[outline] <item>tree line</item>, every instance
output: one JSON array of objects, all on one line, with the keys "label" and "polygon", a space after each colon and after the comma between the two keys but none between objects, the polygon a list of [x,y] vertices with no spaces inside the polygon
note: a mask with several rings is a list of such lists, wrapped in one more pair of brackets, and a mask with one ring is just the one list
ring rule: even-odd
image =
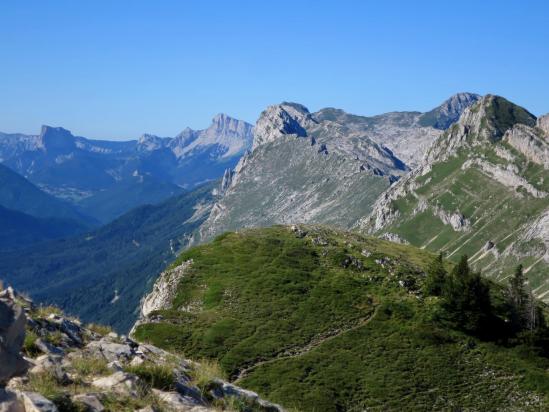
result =
[{"label": "tree line", "polygon": [[444,264],[443,254],[439,254],[428,266],[423,291],[425,295],[441,297],[445,320],[458,328],[475,335],[485,338],[503,340],[507,342],[540,344],[548,352],[549,333],[540,303],[536,299],[527,284],[522,264],[516,268],[507,285],[500,291],[494,289],[500,287],[481,277],[481,272],[472,270],[469,264],[467,256],[462,256],[459,262],[449,273]]}]

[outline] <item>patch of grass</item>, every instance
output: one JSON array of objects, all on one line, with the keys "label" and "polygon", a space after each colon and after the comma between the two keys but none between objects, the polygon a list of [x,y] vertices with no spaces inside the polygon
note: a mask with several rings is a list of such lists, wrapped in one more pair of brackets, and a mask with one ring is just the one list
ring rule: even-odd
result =
[{"label": "patch of grass", "polygon": [[89,323],[91,324],[86,325],[86,328],[92,332],[93,332],[102,336],[105,336],[113,331],[112,327],[111,327],[107,325],[102,325],[94,323]]},{"label": "patch of grass", "polygon": [[60,331],[53,331],[55,332],[48,333],[48,334],[44,339],[50,343],[55,346],[59,346],[62,344],[63,340],[63,333]]},{"label": "patch of grass", "polygon": [[63,394],[63,387],[59,385],[55,378],[52,374],[47,372],[30,374],[29,375],[28,383],[26,385],[26,389],[35,392],[37,392],[49,399],[55,399],[61,397]]},{"label": "patch of grass", "polygon": [[173,367],[170,365],[164,365],[148,363],[147,362],[140,365],[129,365],[124,368],[125,372],[131,373],[137,376],[149,385],[150,387],[165,391],[170,391],[175,390],[175,380]]},{"label": "patch of grass", "polygon": [[46,318],[50,315],[53,314],[62,316],[63,314],[62,310],[59,307],[51,305],[42,306],[42,305],[35,308],[33,315],[34,316],[38,318]]},{"label": "patch of grass", "polygon": [[28,357],[29,357],[33,358],[37,356],[42,352],[37,348],[36,344],[36,340],[39,338],[38,337],[35,332],[31,330],[27,330],[26,333],[22,351]]},{"label": "patch of grass", "polygon": [[203,389],[215,378],[222,379],[226,379],[226,375],[217,361],[215,360],[203,358],[198,363],[192,371],[193,384],[197,386],[198,388]]},{"label": "patch of grass", "polygon": [[107,365],[107,361],[105,359],[96,357],[88,357],[82,356],[80,357],[74,357],[71,361],[72,368],[80,375],[85,377],[88,376],[97,376],[109,374],[111,372]]}]

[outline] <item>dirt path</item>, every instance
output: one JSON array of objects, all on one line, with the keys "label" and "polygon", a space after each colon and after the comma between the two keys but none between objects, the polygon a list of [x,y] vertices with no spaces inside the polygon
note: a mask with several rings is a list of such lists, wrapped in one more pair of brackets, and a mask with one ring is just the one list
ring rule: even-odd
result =
[{"label": "dirt path", "polygon": [[297,357],[303,355],[325,343],[346,333],[350,332],[366,325],[376,316],[379,306],[378,304],[368,317],[360,320],[355,324],[345,329],[337,329],[325,332],[314,337],[309,343],[302,347],[288,349],[280,353],[275,357],[269,360],[261,361],[239,371],[239,374],[233,382],[237,383],[248,375],[254,369],[262,365],[268,364],[282,360]]}]

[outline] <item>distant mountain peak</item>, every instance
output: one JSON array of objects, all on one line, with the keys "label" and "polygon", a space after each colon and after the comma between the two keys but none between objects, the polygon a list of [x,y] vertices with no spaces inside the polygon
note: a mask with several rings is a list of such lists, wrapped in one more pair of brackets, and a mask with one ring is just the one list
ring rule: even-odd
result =
[{"label": "distant mountain peak", "polygon": [[220,133],[228,132],[235,137],[241,132],[246,132],[246,129],[253,127],[246,122],[241,120],[236,119],[224,113],[220,113],[213,117],[210,127],[206,131],[206,132],[210,130]]},{"label": "distant mountain peak", "polygon": [[70,131],[61,127],[54,127],[46,125],[42,125],[40,134],[38,138],[41,145],[46,151],[63,152],[71,151],[76,148],[75,138]]},{"label": "distant mountain peak", "polygon": [[441,105],[430,111],[425,113],[420,117],[419,122],[421,126],[430,126],[443,131],[458,120],[465,109],[480,100],[483,97],[475,93],[462,92],[454,95],[444,101]]},{"label": "distant mountain peak", "polygon": [[138,145],[146,150],[150,151],[159,149],[163,147],[165,142],[170,138],[164,138],[151,134],[145,133],[138,138]]},{"label": "distant mountain peak", "polygon": [[290,107],[304,114],[308,114],[310,113],[308,109],[308,108],[301,104],[293,102],[286,102],[286,101],[281,103],[281,106],[285,106]]},{"label": "distant mountain peak", "polygon": [[239,120],[235,119],[228,115],[224,113],[219,113],[215,115],[212,120],[212,124],[221,124],[228,121],[237,121]]}]

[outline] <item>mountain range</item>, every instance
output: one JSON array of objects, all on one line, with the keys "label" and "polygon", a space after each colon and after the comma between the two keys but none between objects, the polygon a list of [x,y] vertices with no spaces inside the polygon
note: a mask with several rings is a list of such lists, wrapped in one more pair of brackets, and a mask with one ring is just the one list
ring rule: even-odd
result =
[{"label": "mountain range", "polygon": [[166,138],[145,134],[137,140],[127,141],[109,141],[93,140],[73,135],[67,130],[60,127],[43,126],[39,135],[6,134],[0,132],[0,163],[9,167],[49,194],[69,202],[84,214],[103,223],[107,223],[132,208],[143,204],[159,202],[204,182],[219,178],[225,169],[234,167],[241,155],[252,145],[252,125],[223,114],[215,116],[210,126],[202,131],[188,128],[173,138]]},{"label": "mountain range", "polygon": [[[133,153],[144,152],[157,160],[152,178],[160,177],[162,154],[181,159],[179,171],[206,155],[205,171],[214,163],[219,181],[179,195],[159,204],[135,209],[109,224],[88,234],[0,255],[0,272],[9,274],[6,279],[40,299],[58,304],[87,320],[99,319],[127,331],[137,315],[138,302],[160,272],[185,248],[208,241],[226,232],[276,224],[315,223],[358,231],[436,251],[443,250],[451,260],[457,260],[462,253],[470,254],[472,265],[498,281],[504,281],[515,264],[522,262],[537,296],[547,300],[547,207],[547,117],[536,118],[525,110],[499,97],[459,93],[429,112],[396,112],[370,117],[352,115],[330,107],[313,113],[301,104],[284,102],[267,108],[260,116],[255,127],[218,115],[212,128],[171,139],[147,136],[137,142],[113,143],[111,148],[135,145]],[[253,141],[247,138],[229,148],[217,134],[235,139],[253,132]],[[88,289],[97,287],[100,304],[89,304],[86,300]],[[222,145],[231,160],[225,163],[214,156]],[[174,147],[191,147],[186,152]]]},{"label": "mountain range", "polygon": [[[549,115],[538,117],[500,96],[459,93],[429,112],[394,112],[366,118],[329,107],[313,112],[298,103],[285,102],[265,108],[254,126],[220,115],[203,131],[186,130],[173,139],[147,135],[130,142],[100,142],[73,136],[64,129],[44,128],[40,136],[0,137],[0,152],[5,165],[0,165],[0,270],[3,280],[30,294],[37,302],[56,305],[85,322],[105,323],[143,343],[198,359],[231,383],[254,390],[250,393],[296,410],[312,411],[413,410],[546,410],[549,399],[547,384],[549,330],[547,323],[549,291]],[[157,364],[146,370],[133,359],[127,368],[154,382],[166,371]],[[61,342],[46,333],[49,347],[36,340],[47,352]],[[213,394],[210,383],[203,393]]]},{"label": "mountain range", "polygon": [[311,114],[304,106],[293,103],[284,103],[267,108],[260,116],[255,126],[253,150],[241,158],[233,173],[226,176],[223,198],[215,205],[210,216],[200,230],[200,239],[208,239],[227,230],[233,230],[243,227],[268,226],[277,223],[323,223],[345,228],[351,228],[357,220],[371,212],[371,208],[378,196],[420,162],[425,150],[444,132],[439,128],[457,119],[465,108],[479,100],[479,95],[462,93],[450,98],[437,108],[427,113],[413,112],[397,112],[371,117],[352,115],[330,107]]},{"label": "mountain range", "polygon": [[0,237],[0,249],[10,249],[44,241],[73,235],[84,232],[96,226],[98,222],[82,214],[71,205],[44,192],[24,178],[4,165],[0,164],[0,226],[1,230]]}]

